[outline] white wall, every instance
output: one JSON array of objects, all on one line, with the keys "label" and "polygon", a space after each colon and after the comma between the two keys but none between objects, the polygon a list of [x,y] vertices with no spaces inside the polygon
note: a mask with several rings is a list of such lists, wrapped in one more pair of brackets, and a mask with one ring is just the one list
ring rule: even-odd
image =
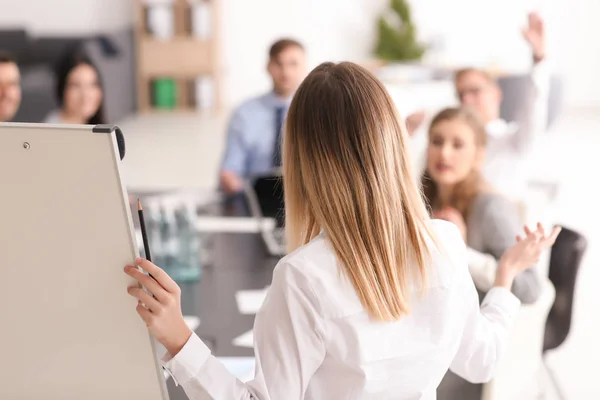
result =
[{"label": "white wall", "polygon": [[[525,69],[530,61],[528,50],[519,32],[528,9],[540,9],[548,22],[549,45],[555,67],[567,76],[567,103],[573,106],[600,105],[600,79],[596,79],[600,66],[600,52],[592,45],[600,35],[600,26],[596,17],[600,12],[600,0],[412,0],[414,14],[419,31],[423,39],[441,44],[442,48],[435,59],[451,65],[478,64],[490,64],[513,69]],[[389,0],[221,0],[223,23],[223,67],[225,74],[225,96],[229,103],[236,104],[247,97],[269,89],[269,81],[265,71],[267,49],[271,42],[282,36],[291,36],[300,40],[308,47],[310,67],[327,60],[345,60],[362,61],[370,59],[375,40],[376,18]],[[73,35],[122,29],[131,25],[133,18],[133,0],[0,0],[0,27],[27,26],[33,34],[60,34]]]},{"label": "white wall", "polygon": [[33,35],[77,35],[110,31],[131,26],[133,15],[132,0],[0,0],[0,28],[13,27],[26,27]]},{"label": "white wall", "polygon": [[555,61],[558,67],[564,74],[567,80],[567,104],[573,107],[600,107],[600,53],[597,42],[600,37],[600,23],[598,19],[600,12],[600,0],[577,0],[573,1],[563,0],[557,9],[556,18],[556,36],[557,46],[561,49],[560,53],[555,55]]},{"label": "white wall", "polygon": [[367,56],[373,35],[373,22],[384,1],[375,0],[230,0],[224,2],[223,11],[225,26],[223,33],[225,74],[227,78],[226,87],[226,97],[231,103],[235,104],[248,97],[269,89],[270,83],[265,71],[268,48],[273,41],[283,36],[288,36],[299,40],[307,47],[310,67],[327,60],[363,59]]},{"label": "white wall", "polygon": [[[236,104],[245,98],[269,89],[269,80],[264,70],[269,43],[282,36],[293,36],[307,45],[310,66],[314,66],[321,62],[342,60],[363,61],[373,58],[372,53],[376,38],[376,20],[389,1],[384,0],[225,0],[223,14],[225,23],[223,35],[224,39],[224,64],[226,80],[226,96],[231,103]],[[557,4],[565,3],[569,0],[411,0],[416,26],[423,41],[439,43],[437,56],[430,52],[430,57],[451,67],[469,65],[493,65],[514,70],[526,70],[531,62],[530,52],[520,33],[529,10],[538,9],[550,20],[555,19]],[[550,28],[548,34],[556,36]],[[593,2],[598,0],[576,0]]]}]

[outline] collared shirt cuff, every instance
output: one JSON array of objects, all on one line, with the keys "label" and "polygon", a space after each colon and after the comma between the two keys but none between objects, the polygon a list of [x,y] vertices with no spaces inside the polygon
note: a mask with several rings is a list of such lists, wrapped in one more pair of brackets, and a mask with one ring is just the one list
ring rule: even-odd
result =
[{"label": "collared shirt cuff", "polygon": [[161,358],[161,364],[171,376],[177,385],[184,384],[196,376],[198,372],[205,364],[211,354],[210,350],[194,332],[192,334],[182,349],[172,359],[168,352]]},{"label": "collared shirt cuff", "polygon": [[521,303],[519,299],[509,290],[505,288],[501,287],[493,287],[487,294],[484,299],[482,306],[489,304],[493,304],[501,309],[510,316],[512,317],[516,316],[520,308]]},{"label": "collared shirt cuff", "polygon": [[549,90],[550,83],[551,77],[551,69],[549,63],[545,58],[543,60],[533,65],[531,73],[531,77],[535,85],[538,90]]}]

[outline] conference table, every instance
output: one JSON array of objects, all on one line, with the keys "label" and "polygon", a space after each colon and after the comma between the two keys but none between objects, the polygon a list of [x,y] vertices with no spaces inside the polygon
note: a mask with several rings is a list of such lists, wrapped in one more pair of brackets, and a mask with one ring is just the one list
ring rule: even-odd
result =
[{"label": "conference table", "polygon": [[[199,254],[198,260],[193,267],[199,276],[177,281],[182,291],[182,315],[200,318],[200,322],[195,331],[211,349],[214,355],[236,368],[251,368],[246,374],[254,372],[248,361],[254,355],[247,338],[253,326],[255,315],[240,311],[240,305],[235,293],[251,290],[262,291],[270,284],[273,270],[279,259],[268,254],[261,235],[257,231],[258,221],[250,217],[245,198],[240,196],[226,199],[215,193],[208,193],[200,190],[175,192],[139,191],[128,191],[134,224],[137,231],[141,255],[143,249],[137,213],[137,198],[142,202],[153,261],[157,264],[168,259],[156,254],[162,239],[150,233],[153,215],[173,213],[174,209],[187,209],[193,236],[201,243],[194,247]],[[181,388],[175,385],[173,379],[167,377],[167,384],[171,400],[182,400],[187,398]],[[189,235],[176,229],[170,235],[176,239]],[[234,340],[246,334],[246,345],[235,345]],[[173,277],[177,273],[167,265],[164,269]],[[178,263],[180,269],[191,267]],[[175,251],[184,252],[181,244]],[[157,207],[162,212],[156,213]]]}]

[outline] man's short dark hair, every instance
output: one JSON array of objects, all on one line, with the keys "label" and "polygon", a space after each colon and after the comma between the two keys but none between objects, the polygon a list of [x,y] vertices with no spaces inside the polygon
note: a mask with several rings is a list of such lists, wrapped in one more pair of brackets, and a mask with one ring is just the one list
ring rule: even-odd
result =
[{"label": "man's short dark hair", "polygon": [[279,40],[272,44],[269,51],[269,59],[272,60],[278,57],[282,52],[291,47],[296,47],[304,51],[304,47],[299,41],[292,39],[288,38],[284,38]]},{"label": "man's short dark hair", "polygon": [[16,59],[11,53],[4,51],[0,50],[0,63],[17,63]]}]

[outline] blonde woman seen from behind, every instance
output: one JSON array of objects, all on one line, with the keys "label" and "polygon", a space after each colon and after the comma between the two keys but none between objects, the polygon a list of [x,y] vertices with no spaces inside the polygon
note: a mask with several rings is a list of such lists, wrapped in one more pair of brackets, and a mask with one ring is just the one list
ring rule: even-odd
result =
[{"label": "blonde woman seen from behind", "polygon": [[289,109],[283,143],[283,169],[289,254],[277,264],[267,298],[255,319],[254,336],[256,371],[254,380],[244,384],[231,375],[195,334],[186,327],[180,311],[180,289],[160,268],[139,258],[137,264],[152,275],[154,280],[130,265],[124,269],[155,296],[133,286],[127,291],[139,300],[137,310],[151,332],[168,349],[163,363],[192,400],[202,398],[207,391],[215,399],[293,400],[298,399],[435,399],[435,390],[448,368],[471,381],[488,381],[504,347],[520,302],[509,290],[515,277],[553,243],[556,233],[546,236],[538,231],[529,233],[506,254],[498,269],[495,286],[488,294],[481,307],[467,267],[466,248],[458,230],[451,223],[430,220],[410,169],[404,127],[386,90],[375,77],[353,63],[324,63],[311,72],[297,91]]}]

